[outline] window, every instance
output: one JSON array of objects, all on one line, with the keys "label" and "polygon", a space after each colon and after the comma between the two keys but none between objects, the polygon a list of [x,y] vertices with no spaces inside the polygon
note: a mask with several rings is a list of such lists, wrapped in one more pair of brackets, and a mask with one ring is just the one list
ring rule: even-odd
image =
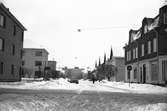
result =
[{"label": "window", "polygon": [[157,39],[155,37],[153,40],[153,52],[156,52],[157,50]]},{"label": "window", "polygon": [[129,60],[131,60],[131,49],[129,52]]},{"label": "window", "polygon": [[35,61],[35,66],[42,66],[42,61]]},{"label": "window", "polygon": [[136,49],[136,58],[138,58],[138,48],[136,47],[135,51]]},{"label": "window", "polygon": [[21,34],[21,40],[23,43],[24,39],[24,31],[22,31]]},{"label": "window", "polygon": [[163,81],[167,81],[167,75],[166,77],[167,71],[167,60],[163,60],[162,63],[162,77]]},{"label": "window", "polygon": [[40,71],[35,71],[35,77],[38,78],[42,77],[42,72]]},{"label": "window", "polygon": [[131,50],[127,51],[127,61],[130,61],[131,59],[131,51],[129,51]]},{"label": "window", "polygon": [[128,56],[128,50],[126,53],[126,58],[127,62],[129,57]]},{"label": "window", "polygon": [[22,60],[23,54],[23,50],[21,48],[20,53],[20,57]]},{"label": "window", "polygon": [[144,56],[144,44],[142,44],[141,49],[142,49],[141,56]]},{"label": "window", "polygon": [[42,51],[36,51],[35,54],[35,56],[42,56]]},{"label": "window", "polygon": [[22,65],[24,66],[25,65],[25,61],[22,61]]},{"label": "window", "polygon": [[167,24],[167,12],[165,13],[164,14],[164,24]]},{"label": "window", "polygon": [[13,35],[16,35],[16,25],[14,25],[13,30]]},{"label": "window", "polygon": [[0,51],[4,51],[4,39],[0,38]]},{"label": "window", "polygon": [[0,27],[5,27],[5,16],[1,14],[0,15]]},{"label": "window", "polygon": [[14,65],[12,63],[11,68],[11,74],[14,75]]},{"label": "window", "polygon": [[151,41],[148,41],[148,54],[152,53],[151,52]]},{"label": "window", "polygon": [[12,45],[12,55],[15,55],[15,45]]},{"label": "window", "polygon": [[136,51],[134,47],[133,52],[133,59],[137,58],[136,57],[136,52],[134,51]]},{"label": "window", "polygon": [[157,67],[158,69],[157,62],[153,62],[152,64],[151,62],[151,71],[152,77],[151,77],[153,81],[156,80],[158,80],[158,71]]},{"label": "window", "polygon": [[0,62],[0,74],[3,74],[4,70],[4,63],[2,62]]}]

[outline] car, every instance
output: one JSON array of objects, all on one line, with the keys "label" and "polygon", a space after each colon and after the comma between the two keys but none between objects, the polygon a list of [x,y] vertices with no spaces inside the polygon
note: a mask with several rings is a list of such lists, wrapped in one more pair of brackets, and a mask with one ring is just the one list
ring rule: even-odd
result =
[{"label": "car", "polygon": [[67,80],[71,83],[75,83],[78,84],[80,82],[77,80]]}]

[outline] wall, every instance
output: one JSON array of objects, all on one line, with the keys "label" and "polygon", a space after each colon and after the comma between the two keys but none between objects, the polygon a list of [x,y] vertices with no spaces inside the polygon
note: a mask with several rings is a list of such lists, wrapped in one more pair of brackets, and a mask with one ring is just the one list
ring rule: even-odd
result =
[{"label": "wall", "polygon": [[[3,76],[1,73],[0,77],[0,81],[18,81],[20,80],[20,76],[19,71],[21,67],[21,61],[22,63],[21,56],[21,51],[23,47],[22,37],[23,35],[23,30],[13,21],[12,17],[9,17],[0,7],[0,13],[2,13],[6,18],[5,28],[0,27],[0,37],[4,39],[5,41],[5,45],[4,50],[5,48],[4,52],[2,51],[0,51],[0,62],[3,62],[4,64],[4,72]],[[16,45],[15,46],[15,54],[13,57],[12,52],[12,44]],[[14,75],[11,74],[11,67],[12,63],[14,66],[14,70],[15,68]],[[16,35],[13,35],[14,25],[14,24],[16,25],[16,29],[17,31]]]}]

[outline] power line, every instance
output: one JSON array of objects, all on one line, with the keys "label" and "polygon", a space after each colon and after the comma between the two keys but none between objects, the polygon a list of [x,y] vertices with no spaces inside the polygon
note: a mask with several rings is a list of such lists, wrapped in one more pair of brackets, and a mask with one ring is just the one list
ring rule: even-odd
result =
[{"label": "power line", "polygon": [[90,30],[104,30],[117,29],[127,29],[128,28],[129,30],[130,25],[129,27],[127,26],[114,26],[110,27],[100,27],[92,28],[94,27],[90,28],[81,28],[76,30],[79,32],[87,30],[89,31]]}]

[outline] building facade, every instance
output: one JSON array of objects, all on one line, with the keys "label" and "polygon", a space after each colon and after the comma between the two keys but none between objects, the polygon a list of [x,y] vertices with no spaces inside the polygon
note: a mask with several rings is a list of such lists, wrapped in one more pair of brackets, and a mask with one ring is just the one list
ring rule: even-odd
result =
[{"label": "building facade", "polygon": [[116,72],[115,79],[116,82],[125,81],[125,73],[124,75],[125,71],[125,64],[124,57],[113,57],[113,64],[116,68]]},{"label": "building facade", "polygon": [[56,72],[56,66],[57,62],[55,61],[48,61],[48,66],[51,70],[55,70]]},{"label": "building facade", "polygon": [[0,81],[17,81],[21,80],[22,64],[22,53],[24,36],[24,32],[26,29],[16,18],[9,10],[9,9],[5,7],[1,2],[0,4]]},{"label": "building facade", "polygon": [[[163,84],[167,83],[167,44],[166,46],[167,40],[167,6],[163,6],[163,7],[159,9],[159,14],[154,18],[144,18],[142,22],[142,27],[138,30],[130,30],[129,33],[129,41],[124,48],[125,50],[125,81],[135,82],[142,83],[162,84]],[[132,70],[130,71],[127,70],[128,65],[132,67]]]},{"label": "building facade", "polygon": [[111,60],[110,58],[107,62],[106,60],[106,64],[105,62],[106,66],[108,66],[112,68],[111,72],[109,69],[110,74],[111,73],[114,73],[110,75],[112,75],[111,80],[118,82],[123,81],[125,81],[125,62],[124,57],[118,57],[114,56],[114,58],[113,56]]},{"label": "building facade", "polygon": [[49,52],[48,54],[47,50],[43,49],[31,48],[24,48],[23,53],[23,59],[22,63],[24,71],[23,69],[23,77],[34,78],[36,78],[43,77],[44,73],[45,66],[46,68],[48,65],[48,56]]},{"label": "building facade", "polygon": [[75,68],[67,68],[65,71],[65,73],[66,77],[67,77],[72,80],[77,80],[82,79],[83,73],[83,71],[84,69],[77,67],[73,67]]}]

